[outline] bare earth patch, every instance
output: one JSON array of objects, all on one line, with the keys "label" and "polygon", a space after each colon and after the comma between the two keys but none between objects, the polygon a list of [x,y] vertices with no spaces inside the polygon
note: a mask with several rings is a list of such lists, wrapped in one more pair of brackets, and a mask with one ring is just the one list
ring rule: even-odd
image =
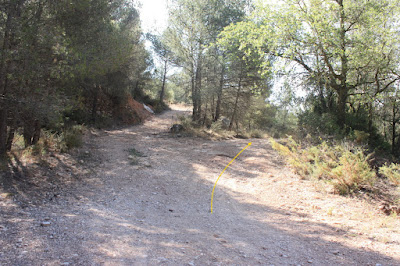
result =
[{"label": "bare earth patch", "polygon": [[[45,178],[48,185],[44,194],[29,193],[15,185],[7,175],[3,175],[0,193],[0,265],[225,265],[400,265],[400,218],[381,215],[377,207],[359,199],[353,199],[330,194],[313,182],[302,180],[290,172],[267,141],[258,139],[215,141],[186,137],[178,137],[167,133],[169,126],[177,121],[177,116],[189,111],[175,106],[174,110],[153,118],[142,125],[116,130],[93,132],[89,137],[86,146],[74,157],[54,157],[47,166],[49,170]],[[233,157],[250,142],[254,142],[228,169],[220,179],[214,195],[214,213],[210,214],[210,195],[216,178]],[[29,177],[21,176],[18,184],[30,181]]]}]

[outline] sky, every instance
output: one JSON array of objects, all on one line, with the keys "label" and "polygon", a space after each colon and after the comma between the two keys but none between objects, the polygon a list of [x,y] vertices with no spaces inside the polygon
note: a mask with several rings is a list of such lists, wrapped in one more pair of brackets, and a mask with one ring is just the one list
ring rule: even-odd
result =
[{"label": "sky", "polygon": [[167,0],[139,0],[142,6],[140,9],[140,15],[142,22],[142,28],[144,32],[162,33],[162,32],[166,27],[168,14],[167,11],[167,3],[166,5]]}]

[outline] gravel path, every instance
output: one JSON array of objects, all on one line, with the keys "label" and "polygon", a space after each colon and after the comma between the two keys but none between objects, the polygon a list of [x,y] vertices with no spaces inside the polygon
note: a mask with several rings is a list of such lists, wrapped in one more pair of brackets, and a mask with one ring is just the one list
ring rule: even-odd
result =
[{"label": "gravel path", "polygon": [[[375,211],[363,202],[337,196],[319,190],[310,182],[301,180],[288,171],[266,140],[242,140],[210,141],[202,139],[172,136],[167,130],[185,110],[178,108],[153,118],[142,125],[124,129],[101,132],[92,136],[90,153],[100,158],[102,163],[95,168],[93,173],[66,186],[62,194],[43,204],[22,207],[11,200],[0,200],[1,213],[0,228],[0,265],[249,265],[400,265],[399,229],[388,224],[383,233],[393,238],[379,240],[370,237],[379,229],[362,227],[365,217]],[[210,214],[210,195],[216,178],[233,157],[251,141],[253,143],[228,169],[221,178],[215,190],[214,203],[214,213]]]}]

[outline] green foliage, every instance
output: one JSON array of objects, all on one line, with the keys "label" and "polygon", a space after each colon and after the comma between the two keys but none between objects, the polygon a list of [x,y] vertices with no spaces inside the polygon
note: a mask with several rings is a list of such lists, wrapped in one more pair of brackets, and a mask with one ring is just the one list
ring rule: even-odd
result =
[{"label": "green foliage", "polygon": [[336,115],[329,113],[320,114],[309,110],[307,110],[299,115],[299,128],[303,130],[308,133],[316,135],[326,134],[327,135],[338,135],[342,132],[339,126],[336,122]]},{"label": "green foliage", "polygon": [[[399,0],[339,1],[312,0],[314,1],[281,1],[277,4],[270,1],[258,1],[251,15],[246,19],[238,23],[229,25],[220,35],[219,43],[224,46],[239,43],[238,50],[253,61],[263,59],[265,72],[271,71],[268,67],[272,61],[276,72],[295,76],[301,82],[301,86],[307,89],[308,95],[318,99],[318,108],[315,114],[309,113],[304,116],[304,124],[320,131],[326,131],[330,134],[336,132],[338,128],[346,131],[345,127],[365,131],[365,116],[360,115],[360,110],[375,100],[378,94],[391,89],[399,77],[399,32],[397,28],[399,21]],[[319,119],[315,116],[328,113],[336,119],[322,118],[322,125],[327,125],[326,130],[322,126],[318,129]],[[286,95],[281,95],[282,100]]]},{"label": "green foliage", "polygon": [[83,141],[83,137],[84,127],[80,125],[76,125],[68,129],[64,132],[62,134],[62,141],[60,144],[60,149],[65,152],[71,149],[76,148],[81,146]]},{"label": "green foliage", "polygon": [[369,162],[371,158],[371,154],[366,156],[363,149],[355,147],[350,147],[344,144],[340,145],[329,146],[325,141],[318,145],[303,148],[289,136],[285,145],[280,144],[271,138],[272,147],[287,159],[288,163],[293,167],[294,172],[305,178],[321,179],[326,180],[332,184],[336,193],[343,195],[350,194],[364,188],[371,188],[376,178],[376,174],[370,167]]},{"label": "green foliage", "polygon": [[[146,74],[149,62],[141,32],[139,14],[132,2],[100,0],[25,1],[15,1],[5,0],[0,11],[0,55],[0,93],[1,97],[0,112],[0,153],[5,153],[7,128],[24,127],[25,132],[32,132],[39,127],[58,132],[77,123],[99,123],[98,117],[108,118],[112,116],[128,96],[132,87],[139,88]],[[71,132],[64,132],[67,142],[74,146],[77,141],[70,138]]]},{"label": "green foliage", "polygon": [[356,143],[360,144],[364,144],[368,143],[368,140],[370,136],[370,134],[366,132],[357,130],[354,130],[353,132],[354,136],[354,139]]},{"label": "green foliage", "polygon": [[400,185],[400,165],[398,164],[393,163],[389,166],[387,166],[387,164],[379,168],[379,173],[387,178],[392,182],[397,185]]}]

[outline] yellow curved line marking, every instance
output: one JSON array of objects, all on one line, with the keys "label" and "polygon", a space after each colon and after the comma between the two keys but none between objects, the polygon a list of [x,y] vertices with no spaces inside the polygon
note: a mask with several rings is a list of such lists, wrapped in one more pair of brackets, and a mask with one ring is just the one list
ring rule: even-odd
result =
[{"label": "yellow curved line marking", "polygon": [[211,200],[211,213],[213,213],[213,201],[214,191],[218,181],[222,175],[232,162],[246,149],[251,145],[253,144],[251,143],[249,143],[246,147],[239,152],[229,163],[221,173],[215,183],[212,191]]}]

